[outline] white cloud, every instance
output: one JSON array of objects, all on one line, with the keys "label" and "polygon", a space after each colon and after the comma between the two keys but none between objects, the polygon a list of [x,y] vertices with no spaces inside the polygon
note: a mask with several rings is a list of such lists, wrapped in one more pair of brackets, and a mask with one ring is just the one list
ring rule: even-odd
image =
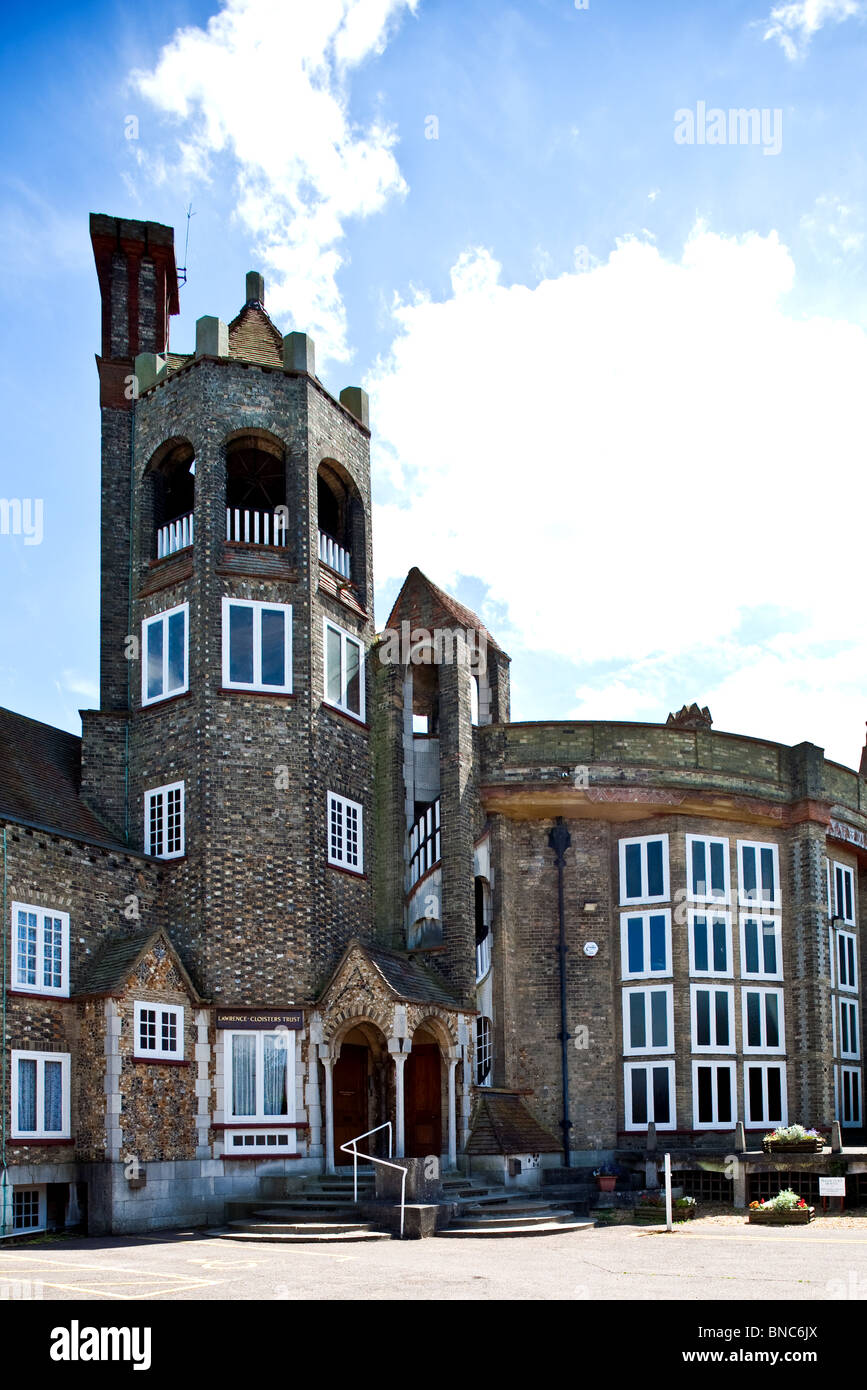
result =
[{"label": "white cloud", "polygon": [[269,309],[278,318],[286,316],[316,339],[321,358],[347,359],[345,312],[336,278],[343,262],[339,248],[348,219],[370,216],[407,189],[394,155],[395,131],[377,119],[361,130],[349,114],[349,81],[353,68],[383,50],[395,21],[406,11],[415,12],[417,0],[229,0],[205,28],[182,28],[162,51],[153,71],[132,73],[133,86],[177,127],[177,165],[137,149],[133,156],[159,181],[181,170],[188,179],[209,180],[220,156],[230,159],[236,186],[237,214],[252,235],[265,267],[276,275],[269,285]]},{"label": "white cloud", "polygon": [[865,15],[865,0],[792,0],[774,7],[765,23],[764,39],[776,39],[781,45],[788,59],[792,61],[804,56],[814,35],[827,23],[841,23],[850,18]]},{"label": "white cloud", "polygon": [[842,256],[850,256],[860,251],[864,243],[863,216],[859,209],[849,205],[835,195],[822,195],[816,199],[812,210],[800,218],[800,225],[816,254],[822,258],[840,262]]},{"label": "white cloud", "polygon": [[[823,743],[834,756],[851,762],[861,734],[867,657],[862,550],[846,520],[864,492],[867,337],[845,321],[790,319],[783,307],[796,267],[776,234],[723,238],[698,223],[677,260],[639,239],[622,240],[604,265],[529,286],[502,284],[490,249],[467,250],[452,269],[452,296],[439,303],[422,294],[393,308],[398,330],[391,355],[370,376],[377,469],[407,496],[376,507],[376,563],[380,582],[397,580],[415,563],[446,587],[468,573],[486,583],[489,603],[507,611],[493,632],[539,677],[548,651],[582,664],[605,663],[609,673],[577,692],[583,706],[595,691],[594,717],[661,717],[685,701],[708,702],[721,728]],[[745,615],[758,609],[794,614],[796,632],[766,641],[736,637]],[[713,666],[711,690],[696,688],[697,674]],[[853,644],[835,656],[827,643]]]}]

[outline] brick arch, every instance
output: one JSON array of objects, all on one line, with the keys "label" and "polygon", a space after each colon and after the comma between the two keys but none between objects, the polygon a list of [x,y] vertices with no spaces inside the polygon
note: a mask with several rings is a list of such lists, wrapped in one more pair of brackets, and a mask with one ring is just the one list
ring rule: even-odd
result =
[{"label": "brick arch", "polygon": [[139,489],[138,543],[141,560],[145,562],[157,558],[158,534],[161,528],[195,511],[196,478],[188,471],[198,455],[196,447],[189,435],[177,434],[164,439],[150,454],[141,471]]},{"label": "brick arch", "polygon": [[332,1049],[340,1044],[348,1032],[363,1023],[371,1024],[381,1032],[386,1041],[390,1035],[392,1019],[388,1017],[384,1008],[376,1008],[357,1006],[344,1009],[326,1018],[323,1030],[323,1040],[327,1042]]},{"label": "brick arch", "polygon": [[261,418],[257,416],[247,422],[242,415],[232,428],[225,434],[220,443],[220,449],[224,451],[240,439],[247,438],[255,439],[260,442],[262,447],[272,452],[288,455],[289,446],[285,438],[280,434],[278,425],[274,422],[267,426],[262,425]]},{"label": "brick arch", "polygon": [[427,1008],[425,1012],[419,1016],[411,1030],[410,1037],[414,1037],[416,1032],[425,1025],[436,1038],[442,1050],[457,1045],[458,1041],[456,1029],[448,1013],[444,1010],[435,1006]]}]

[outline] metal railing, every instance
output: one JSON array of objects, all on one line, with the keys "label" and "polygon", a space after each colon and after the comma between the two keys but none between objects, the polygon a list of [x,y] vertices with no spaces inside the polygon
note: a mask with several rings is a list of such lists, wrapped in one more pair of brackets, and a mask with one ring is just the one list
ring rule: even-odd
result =
[{"label": "metal railing", "polygon": [[[352,1153],[353,1159],[354,1204],[358,1202],[357,1171],[359,1153],[357,1149],[358,1142],[384,1129],[388,1129],[388,1147],[389,1159],[392,1155],[392,1123],[389,1121],[345,1143],[340,1145],[341,1152]],[[373,1156],[369,1154],[360,1155],[371,1162],[397,1170],[402,1173],[401,1192],[400,1235],[402,1239],[404,1232],[405,1196],[406,1180],[408,1169],[400,1165]]]},{"label": "metal railing", "polygon": [[159,528],[157,532],[157,559],[161,558],[193,545],[194,535],[194,517],[192,512],[174,520]]},{"label": "metal railing", "polygon": [[346,579],[351,579],[351,554],[328,535],[320,530],[318,534],[319,559]]},{"label": "metal railing", "polygon": [[226,508],[226,541],[245,544],[285,546],[287,534],[287,508],[279,508],[273,512],[232,508]]}]

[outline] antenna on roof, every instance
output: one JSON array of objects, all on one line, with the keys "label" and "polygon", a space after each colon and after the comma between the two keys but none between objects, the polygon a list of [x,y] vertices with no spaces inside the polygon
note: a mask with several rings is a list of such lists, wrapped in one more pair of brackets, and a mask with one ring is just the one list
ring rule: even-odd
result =
[{"label": "antenna on roof", "polygon": [[192,204],[191,202],[186,211],[186,229],[184,259],[184,265],[177,268],[178,280],[179,286],[185,285],[187,281],[187,264],[191,217],[195,215],[192,211]]}]

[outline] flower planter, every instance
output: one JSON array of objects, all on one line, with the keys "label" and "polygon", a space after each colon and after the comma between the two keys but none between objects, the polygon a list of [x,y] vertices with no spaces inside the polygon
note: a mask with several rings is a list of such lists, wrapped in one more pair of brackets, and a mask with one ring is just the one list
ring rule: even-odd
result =
[{"label": "flower planter", "polygon": [[772,1211],[750,1210],[748,1219],[750,1224],[771,1225],[785,1225],[789,1224],[800,1225],[807,1224],[815,1217],[815,1208],[811,1206],[806,1208],[781,1211]]},{"label": "flower planter", "polygon": [[612,1192],[615,1190],[617,1179],[616,1175],[599,1174],[597,1177],[598,1189],[603,1192]]},{"label": "flower planter", "polygon": [[[665,1206],[649,1206],[638,1207],[633,1210],[636,1223],[657,1224],[666,1222]],[[697,1211],[694,1206],[682,1208],[672,1207],[672,1218],[675,1223],[693,1219]]]},{"label": "flower planter", "polygon": [[775,1141],[764,1139],[762,1146],[765,1154],[788,1153],[811,1153],[822,1152],[825,1146],[825,1141],[822,1137],[793,1141]]}]

